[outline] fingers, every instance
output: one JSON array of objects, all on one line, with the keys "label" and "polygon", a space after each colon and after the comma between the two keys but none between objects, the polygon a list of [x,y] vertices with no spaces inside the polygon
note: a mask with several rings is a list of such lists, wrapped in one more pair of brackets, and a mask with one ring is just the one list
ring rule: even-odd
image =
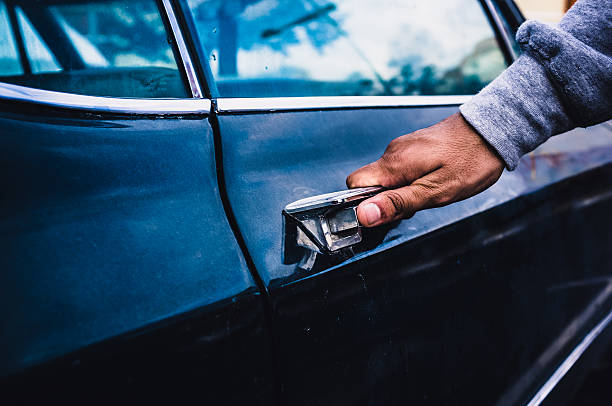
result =
[{"label": "fingers", "polygon": [[397,138],[390,142],[382,157],[378,160],[352,173],[346,180],[349,188],[380,185],[390,189],[361,203],[356,211],[361,224],[368,227],[384,224],[398,219],[411,217],[416,211],[444,205],[473,196],[492,185],[500,176],[504,167],[504,162],[489,144],[458,113],[435,125]]},{"label": "fingers", "polygon": [[396,189],[383,192],[363,202],[358,206],[357,211],[359,222],[366,227],[371,227],[410,217],[417,211],[424,209],[441,206],[451,202],[455,196],[458,189],[452,180],[444,175],[444,171],[438,170],[418,179],[410,185]]},{"label": "fingers", "polygon": [[390,188],[408,184],[414,180],[438,168],[441,164],[428,147],[427,141],[419,137],[417,133],[413,133],[398,138],[392,141],[381,158],[355,171],[347,177],[346,183],[349,188],[372,186],[378,185]]},{"label": "fingers", "polygon": [[384,166],[380,165],[379,161],[375,161],[357,170],[348,176],[346,182],[348,188],[352,188],[372,186],[384,186],[389,184],[392,176],[389,171],[385,170]]}]

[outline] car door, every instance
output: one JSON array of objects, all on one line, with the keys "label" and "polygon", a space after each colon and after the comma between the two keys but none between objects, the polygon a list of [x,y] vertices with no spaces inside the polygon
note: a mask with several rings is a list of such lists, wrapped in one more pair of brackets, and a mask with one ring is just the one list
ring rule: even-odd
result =
[{"label": "car door", "polygon": [[0,306],[0,384],[3,404],[48,402],[102,404],[132,401],[183,401],[228,404],[247,401],[268,404],[273,400],[268,339],[261,296],[232,232],[219,196],[212,129],[209,122],[210,101],[204,97],[172,5],[166,1],[48,1],[0,1],[0,28],[3,55],[0,76],[0,239],[1,243]]},{"label": "car door", "polygon": [[186,1],[202,45],[201,58],[210,64],[214,111],[213,119],[225,195],[250,266],[257,271],[272,313],[273,344],[282,399],[287,404],[515,404],[548,399],[562,387],[579,356],[596,346],[583,345],[585,336],[596,340],[607,325],[610,298],[608,246],[612,148],[609,123],[559,136],[524,158],[514,172],[505,172],[497,184],[478,196],[450,206],[421,212],[409,219],[364,235],[364,245],[342,258],[318,255],[315,261],[286,261],[282,210],[297,199],[343,190],[347,174],[379,157],[393,138],[433,124],[457,111],[459,106],[512,62],[517,48],[511,33],[522,21],[513,2],[471,1],[285,1]]}]

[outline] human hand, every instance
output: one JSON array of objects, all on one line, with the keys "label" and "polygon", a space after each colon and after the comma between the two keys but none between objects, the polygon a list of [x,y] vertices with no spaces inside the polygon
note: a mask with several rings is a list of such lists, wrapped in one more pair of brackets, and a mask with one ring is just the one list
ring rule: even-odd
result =
[{"label": "human hand", "polygon": [[359,169],[348,176],[346,183],[349,188],[380,185],[390,189],[362,202],[356,210],[360,223],[367,227],[375,226],[410,217],[417,211],[429,208],[438,207],[468,198],[486,189],[498,180],[504,168],[504,162],[494,149],[479,135],[459,112],[434,125],[394,139],[389,145],[381,158]]}]

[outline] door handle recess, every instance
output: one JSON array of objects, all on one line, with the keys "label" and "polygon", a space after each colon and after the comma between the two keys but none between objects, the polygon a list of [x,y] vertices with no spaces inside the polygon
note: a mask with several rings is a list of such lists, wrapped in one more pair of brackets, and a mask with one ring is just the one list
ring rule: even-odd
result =
[{"label": "door handle recess", "polygon": [[361,225],[359,223],[356,212],[356,207],[364,200],[381,192],[385,188],[378,186],[352,189],[315,196],[299,200],[289,204],[283,209],[283,263],[290,264],[301,261],[302,268],[309,268],[305,262],[314,262],[315,254],[333,255],[337,254],[346,255],[351,254],[351,248],[362,241]]}]

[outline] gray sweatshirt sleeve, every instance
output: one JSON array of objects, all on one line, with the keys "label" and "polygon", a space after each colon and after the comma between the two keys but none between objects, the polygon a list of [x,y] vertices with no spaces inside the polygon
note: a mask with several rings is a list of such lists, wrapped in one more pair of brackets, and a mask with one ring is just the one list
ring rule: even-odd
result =
[{"label": "gray sweatshirt sleeve", "polygon": [[533,150],[552,136],[575,128],[593,125],[612,118],[612,0],[579,0],[567,13],[556,28],[534,21],[527,21],[517,31],[517,40],[523,53],[506,71],[460,108],[462,115],[498,152],[510,170],[515,168],[521,156]]}]

